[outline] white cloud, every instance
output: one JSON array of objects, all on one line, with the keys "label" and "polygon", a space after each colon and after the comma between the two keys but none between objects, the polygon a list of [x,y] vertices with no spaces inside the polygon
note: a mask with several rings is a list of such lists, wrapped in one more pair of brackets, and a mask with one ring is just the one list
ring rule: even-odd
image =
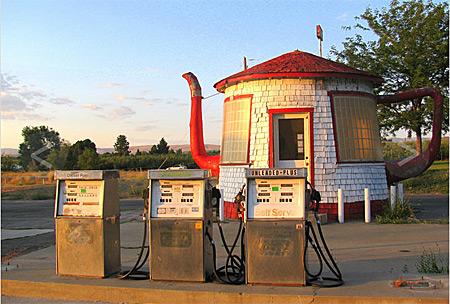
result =
[{"label": "white cloud", "polygon": [[113,82],[105,82],[107,83],[102,83],[98,85],[98,87],[103,88],[113,88],[125,86],[124,85],[123,83]]},{"label": "white cloud", "polygon": [[21,97],[6,94],[2,94],[0,97],[0,101],[1,109],[2,112],[17,111],[21,111],[26,109],[27,108],[27,104],[23,101],[19,98]]},{"label": "white cloud", "polygon": [[48,118],[34,112],[36,108],[38,108],[41,104],[35,103],[28,105],[21,97],[12,95],[3,92],[0,96],[0,102],[1,118],[5,120],[47,120]]},{"label": "white cloud", "polygon": [[44,116],[37,113],[30,113],[17,111],[3,112],[2,110],[0,117],[4,120],[16,120],[37,121],[46,121],[50,119],[49,117]]},{"label": "white cloud", "polygon": [[115,99],[120,102],[127,101],[138,101],[138,102],[147,106],[151,106],[155,104],[162,105],[173,105],[171,104],[182,105],[179,103],[181,99],[168,97],[166,98],[152,98],[141,96],[128,96],[121,94],[119,94],[114,96]]},{"label": "white cloud", "polygon": [[0,95],[1,115],[2,119],[33,120],[48,120],[50,116],[48,115],[50,111],[38,113],[37,111],[45,104],[53,106],[56,105],[67,105],[74,104],[74,101],[66,97],[61,97],[53,96],[31,85],[21,83],[16,76],[7,74],[0,74],[0,80],[1,90]]},{"label": "white cloud", "polygon": [[125,100],[126,98],[127,100],[127,97],[123,95],[116,95],[115,98],[117,101],[121,102]]},{"label": "white cloud", "polygon": [[50,98],[48,101],[53,104],[60,105],[70,105],[75,103],[74,101],[68,98],[65,98],[58,97],[54,98]]},{"label": "white cloud", "polygon": [[83,105],[82,106],[82,107],[89,110],[96,111],[103,109],[104,108],[100,106],[95,104],[85,104]]},{"label": "white cloud", "polygon": [[134,110],[129,107],[125,106],[121,106],[111,110],[109,114],[109,117],[107,117],[108,119],[110,118],[114,119],[121,118],[123,119],[128,118],[132,116],[136,113]]},{"label": "white cloud", "polygon": [[136,131],[141,132],[146,132],[154,128],[156,126],[153,124],[143,124],[145,125],[141,125],[135,128]]}]

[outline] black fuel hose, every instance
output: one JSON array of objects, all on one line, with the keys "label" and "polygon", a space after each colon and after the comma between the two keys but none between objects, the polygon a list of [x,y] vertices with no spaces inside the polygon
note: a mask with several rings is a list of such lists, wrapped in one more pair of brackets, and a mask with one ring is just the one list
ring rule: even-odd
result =
[{"label": "black fuel hose", "polygon": [[[306,241],[304,253],[305,266],[305,270],[309,277],[307,282],[313,286],[322,287],[336,287],[340,286],[344,284],[343,278],[339,268],[331,254],[324,237],[321,226],[320,222],[317,218],[317,214],[315,214],[320,238],[322,244],[326,252],[326,256],[322,249],[315,231],[313,227],[311,222],[307,220],[305,224],[306,224],[305,235],[306,233]],[[319,261],[319,269],[316,273],[312,273],[308,268],[306,260],[308,245],[309,242],[314,250]],[[322,277],[323,267],[323,261],[327,265],[328,269],[332,272],[335,277]],[[310,232],[312,232],[312,238]]]},{"label": "black fuel hose", "polygon": [[[213,255],[213,271],[216,278],[219,282],[226,284],[236,285],[240,285],[245,283],[245,265],[244,236],[245,230],[243,227],[243,223],[244,222],[240,221],[238,231],[230,249],[226,241],[221,224],[219,222],[218,224],[221,240],[227,254],[226,262],[224,266],[217,268],[217,252],[215,243],[212,237],[207,230],[206,235],[212,247]],[[241,258],[233,253],[240,237],[241,241]]]},{"label": "black fuel hose", "polygon": [[[139,256],[133,268],[128,271],[121,272],[118,277],[119,279],[136,280],[145,280],[149,279],[149,272],[140,270],[144,265],[148,259],[149,255],[149,246],[145,245],[147,239],[148,221],[145,217],[144,220],[144,230],[142,243],[140,251]],[[143,260],[142,259],[145,249],[146,251],[145,256]]]}]

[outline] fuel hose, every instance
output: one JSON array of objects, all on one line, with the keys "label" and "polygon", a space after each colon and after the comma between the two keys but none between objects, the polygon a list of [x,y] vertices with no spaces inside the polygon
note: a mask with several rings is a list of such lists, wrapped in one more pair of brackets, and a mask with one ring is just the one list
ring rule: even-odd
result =
[{"label": "fuel hose", "polygon": [[[242,221],[240,221],[238,230],[235,238],[231,247],[229,247],[226,241],[222,226],[219,222],[218,225],[221,240],[227,255],[225,264],[217,269],[217,251],[215,243],[212,237],[207,230],[206,235],[212,247],[213,257],[213,270],[215,278],[220,282],[226,284],[236,285],[240,285],[245,283],[245,260],[244,239],[245,229]],[[241,249],[240,256],[233,253],[240,238]]]},{"label": "fuel hose", "polygon": [[[320,242],[315,230],[311,221],[306,220],[305,225],[305,246],[304,251],[305,271],[308,276],[308,284],[319,287],[337,287],[344,284],[342,274],[329,249],[322,230],[321,223],[317,215],[321,198],[320,197],[320,193],[316,190],[308,183],[311,187],[310,198],[315,204],[313,211],[320,239]],[[319,269],[315,273],[310,270],[307,261],[307,255],[309,244],[310,244],[316,255],[319,263]],[[324,268],[324,262],[328,269],[335,277],[326,277],[322,275]]]}]

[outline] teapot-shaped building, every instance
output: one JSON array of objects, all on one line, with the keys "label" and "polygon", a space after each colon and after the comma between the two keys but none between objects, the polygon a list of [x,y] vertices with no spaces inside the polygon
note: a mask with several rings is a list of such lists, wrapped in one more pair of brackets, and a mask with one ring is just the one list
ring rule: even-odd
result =
[{"label": "teapot-shaped building", "polygon": [[[439,149],[442,118],[442,96],[434,89],[420,89],[391,96],[376,96],[373,92],[374,87],[382,83],[383,79],[375,75],[304,52],[296,50],[236,73],[216,83],[214,87],[224,95],[224,116],[220,156],[207,156],[203,141],[203,128],[201,108],[201,89],[196,77],[191,72],[182,75],[189,83],[191,94],[190,141],[193,158],[201,168],[210,169],[219,179],[219,186],[223,191],[226,211],[236,213],[232,203],[239,190],[245,182],[244,173],[246,168],[307,168],[309,181],[322,195],[321,212],[326,212],[332,221],[337,215],[337,190],[342,189],[345,195],[345,216],[349,218],[363,215],[364,188],[369,188],[373,212],[377,213],[388,197],[388,183],[396,182],[419,174],[431,165]],[[431,95],[435,100],[433,135],[429,148],[420,156],[393,163],[384,163],[379,127],[376,114],[377,103],[390,103]]]}]

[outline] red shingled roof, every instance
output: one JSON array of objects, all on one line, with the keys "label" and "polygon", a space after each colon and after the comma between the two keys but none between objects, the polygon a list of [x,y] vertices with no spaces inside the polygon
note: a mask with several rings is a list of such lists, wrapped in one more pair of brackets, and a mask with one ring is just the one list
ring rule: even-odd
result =
[{"label": "red shingled roof", "polygon": [[309,78],[338,77],[358,79],[364,79],[372,82],[378,84],[384,80],[380,77],[358,69],[352,68],[344,64],[339,63],[308,53],[297,50],[287,53],[232,75],[216,83],[214,86],[219,92],[223,92],[225,87],[241,81],[272,78],[296,78],[300,77]]}]

